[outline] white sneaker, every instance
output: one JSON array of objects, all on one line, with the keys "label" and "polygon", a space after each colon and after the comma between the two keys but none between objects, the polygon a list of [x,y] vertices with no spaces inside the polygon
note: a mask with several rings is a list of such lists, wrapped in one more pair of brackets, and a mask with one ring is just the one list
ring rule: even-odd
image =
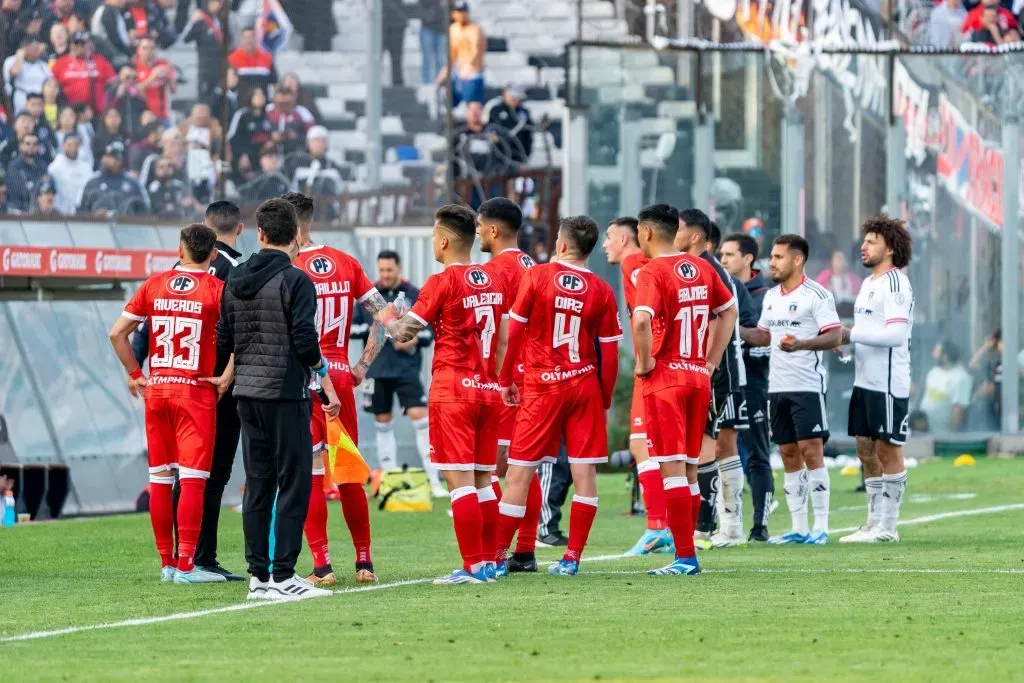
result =
[{"label": "white sneaker", "polygon": [[735,529],[727,531],[724,528],[711,535],[710,542],[712,548],[738,547],[747,545],[747,540],[741,529],[737,532]]},{"label": "white sneaker", "polygon": [[839,539],[839,543],[873,543],[878,542],[878,534],[880,530],[878,527],[872,526],[866,524],[861,526],[858,530],[853,533]]},{"label": "white sneaker", "polygon": [[320,597],[327,597],[333,595],[333,591],[318,588],[296,575],[282,581],[271,579],[266,588],[266,600],[296,600]]},{"label": "white sneaker", "polygon": [[878,527],[875,533],[876,541],[882,543],[895,543],[900,541],[900,534],[895,530],[889,531]]},{"label": "white sneaker", "polygon": [[268,599],[267,590],[269,582],[260,581],[257,577],[253,576],[250,578],[249,589],[247,596],[247,600],[264,600]]}]

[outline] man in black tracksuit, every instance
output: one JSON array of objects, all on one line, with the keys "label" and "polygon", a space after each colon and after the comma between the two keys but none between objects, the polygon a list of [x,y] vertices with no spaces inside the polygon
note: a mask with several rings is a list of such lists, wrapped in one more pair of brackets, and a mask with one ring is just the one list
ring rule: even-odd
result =
[{"label": "man in black tracksuit", "polygon": [[[291,266],[297,253],[297,214],[289,202],[274,198],[261,204],[256,213],[257,235],[261,250],[236,269],[225,287],[218,333],[218,352],[233,354],[234,393],[241,421],[246,487],[243,500],[243,525],[250,582],[249,599],[282,599],[331,595],[295,576],[294,567],[299,554],[312,483],[309,386],[311,369],[320,375],[327,402],[323,409],[335,417],[341,408],[320,352],[316,323],[316,290],[305,272]],[[277,503],[275,557],[269,558],[269,534],[276,493]],[[273,563],[273,582],[268,567]]]},{"label": "man in black tracksuit", "polygon": [[[220,574],[228,581],[242,581],[241,577],[221,566],[217,559],[219,518],[225,489],[230,478],[239,441],[240,425],[236,402],[230,391],[217,403],[214,451],[210,474],[204,493],[203,518],[194,560],[197,567],[209,572]],[[229,201],[219,201],[208,205],[203,222],[217,233],[217,254],[210,266],[210,273],[225,282],[237,266],[242,254],[234,248],[243,227],[240,209]],[[143,323],[132,337],[132,344],[137,362],[142,366],[148,354],[148,325]],[[219,376],[225,369],[230,354],[219,354],[215,374]],[[180,490],[180,483],[175,483],[173,498],[176,506]]]},{"label": "man in black tracksuit", "polygon": [[[748,452],[747,478],[751,488],[754,509],[753,522],[748,541],[768,541],[767,519],[774,496],[774,481],[770,463],[770,451],[767,414],[768,367],[771,351],[770,347],[754,347],[744,346],[743,353],[747,382],[745,392],[749,427],[740,433]],[[752,265],[758,259],[758,246],[756,240],[746,234],[738,233],[725,237],[721,249],[721,261],[731,275],[741,281],[749,294],[759,319],[764,297],[769,288],[760,271],[753,269]]]}]

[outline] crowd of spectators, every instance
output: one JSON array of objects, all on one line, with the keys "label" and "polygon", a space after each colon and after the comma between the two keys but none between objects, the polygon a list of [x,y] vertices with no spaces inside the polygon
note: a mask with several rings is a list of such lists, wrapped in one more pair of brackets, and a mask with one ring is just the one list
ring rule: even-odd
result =
[{"label": "crowd of spectators", "polygon": [[986,0],[966,2],[962,0],[939,0],[931,10],[928,21],[927,40],[932,46],[940,48],[957,48],[961,43],[970,42],[998,45],[1021,42],[1022,36],[1020,25],[1024,22],[1024,3],[1020,0]]},{"label": "crowd of spectators", "polygon": [[[170,218],[189,217],[213,198],[222,183],[226,196],[256,202],[295,189],[325,197],[339,195],[354,175],[349,165],[331,158],[328,135],[313,101],[294,74],[278,75],[273,54],[263,49],[257,30],[247,26],[233,35],[224,63],[226,31],[221,20],[225,0],[0,0],[0,61],[4,85],[0,105],[0,212],[72,215],[144,214]],[[185,72],[163,53],[173,45],[195,46],[197,71]],[[196,95],[186,116],[171,105],[180,83],[192,81]]]}]

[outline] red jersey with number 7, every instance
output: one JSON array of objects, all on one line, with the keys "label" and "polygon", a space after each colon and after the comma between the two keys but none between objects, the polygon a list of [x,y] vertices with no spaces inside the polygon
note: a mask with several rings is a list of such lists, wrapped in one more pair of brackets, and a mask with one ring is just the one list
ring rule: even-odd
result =
[{"label": "red jersey with number 7", "polygon": [[[536,264],[530,256],[518,249],[508,249],[499,253],[483,266],[484,270],[495,279],[497,285],[502,291],[506,306],[510,306],[515,300],[525,273]],[[521,381],[523,374],[523,367],[521,362],[517,362],[513,375],[516,382]],[[498,369],[492,362],[492,370],[496,377]]]},{"label": "red jersey with number 7", "polygon": [[429,276],[409,314],[422,324],[434,326],[435,344],[429,400],[444,402],[478,402],[497,403],[500,399],[496,379],[491,375],[497,346],[498,326],[507,309],[503,293],[495,280],[479,265],[451,264],[443,272]]},{"label": "red jersey with number 7", "polygon": [[152,276],[140,286],[122,312],[123,316],[139,322],[148,321],[150,326],[149,345],[149,361],[150,371],[147,396],[187,395],[193,391],[215,392],[213,385],[200,381],[200,377],[208,377],[214,375],[216,360],[216,329],[220,314],[220,305],[224,282],[204,270],[190,270],[179,266],[172,270]]},{"label": "red jersey with number 7", "polygon": [[295,261],[295,266],[301,269],[309,276],[315,287],[317,305],[315,323],[319,337],[321,350],[331,369],[341,371],[341,376],[349,387],[352,383],[349,364],[348,343],[350,328],[355,306],[361,303],[377,290],[366,276],[359,262],[351,256],[330,246],[319,245],[303,248]]},{"label": "red jersey with number 7", "polygon": [[648,381],[644,382],[645,394],[664,386],[691,385],[695,375],[701,377],[700,384],[706,383],[708,375],[706,364],[711,317],[735,304],[734,296],[708,261],[685,254],[671,254],[654,258],[640,270],[637,280],[636,306],[633,312],[645,311],[652,316],[652,327],[655,331],[652,352],[657,364]]},{"label": "red jersey with number 7", "polygon": [[560,391],[577,379],[596,372],[598,359],[595,344],[599,342],[616,342],[622,338],[615,296],[609,285],[587,269],[557,262],[535,266],[525,274],[516,299],[509,314],[512,319],[526,325],[522,354],[525,370],[524,385],[529,392],[539,394]]}]

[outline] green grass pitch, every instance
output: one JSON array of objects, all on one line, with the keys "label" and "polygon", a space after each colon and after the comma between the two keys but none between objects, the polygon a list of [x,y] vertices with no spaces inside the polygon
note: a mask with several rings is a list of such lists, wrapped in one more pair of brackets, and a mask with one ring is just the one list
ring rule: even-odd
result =
[{"label": "green grass pitch", "polygon": [[[903,518],[902,544],[849,547],[833,542],[824,547],[758,547],[709,551],[700,555],[706,572],[696,577],[648,577],[642,571],[666,563],[667,556],[605,559],[627,549],[643,530],[643,520],[625,516],[627,491],[623,475],[603,475],[600,481],[601,506],[580,576],[515,575],[492,586],[435,586],[423,581],[451,570],[459,563],[450,521],[441,504],[431,514],[374,514],[374,558],[382,583],[374,590],[352,590],[351,549],[338,504],[331,504],[332,551],[342,584],[334,598],[244,608],[245,584],[186,586],[158,583],[158,564],[146,515],[132,515],[32,525],[0,530],[0,679],[5,681],[308,680],[371,681],[732,681],[755,680],[800,681],[1024,681],[1024,460],[981,460],[976,467],[955,469],[947,459],[912,469]],[[863,497],[852,491],[857,481],[833,471],[832,527],[855,527],[863,518]],[[244,570],[240,516],[226,510],[222,518],[222,563],[237,571]],[[26,634],[103,624],[121,625],[27,639]],[[785,504],[770,520],[775,533],[789,528]],[[556,560],[558,551],[544,548],[540,560]],[[305,550],[298,569],[309,570]]]}]

